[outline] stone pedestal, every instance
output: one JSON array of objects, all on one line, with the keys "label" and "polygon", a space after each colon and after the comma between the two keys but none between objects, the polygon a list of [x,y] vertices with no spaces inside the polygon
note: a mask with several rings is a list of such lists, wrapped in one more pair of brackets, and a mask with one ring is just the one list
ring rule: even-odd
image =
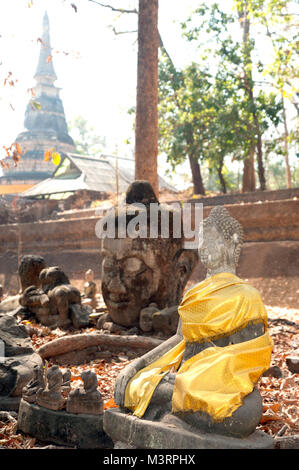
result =
[{"label": "stone pedestal", "polygon": [[21,397],[0,397],[0,410],[3,411],[14,411],[18,412]]},{"label": "stone pedestal", "polygon": [[256,431],[246,438],[236,438],[213,434],[211,433],[197,432],[192,428],[185,428],[156,421],[151,421],[138,418],[119,409],[110,409],[105,411],[104,416],[104,430],[114,443],[115,448],[122,449],[128,448],[145,449],[270,449],[274,447],[274,440],[268,435],[260,431]]},{"label": "stone pedestal", "polygon": [[18,429],[42,441],[55,443],[61,445],[74,446],[87,449],[112,448],[113,444],[109,437],[103,432],[103,415],[74,414],[63,411],[55,411],[47,409],[35,404],[28,403],[22,399],[20,404],[18,418]]}]

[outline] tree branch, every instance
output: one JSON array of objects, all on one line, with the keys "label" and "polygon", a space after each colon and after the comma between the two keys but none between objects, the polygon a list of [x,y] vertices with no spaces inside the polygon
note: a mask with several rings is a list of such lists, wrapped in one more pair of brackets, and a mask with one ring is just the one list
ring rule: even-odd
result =
[{"label": "tree branch", "polygon": [[107,8],[110,8],[112,11],[121,13],[125,13],[132,14],[130,13],[138,14],[138,12],[136,9],[130,10],[128,9],[116,8],[110,5],[106,4],[104,4],[95,0],[87,0],[89,1],[99,5],[100,6]]},{"label": "tree branch", "polygon": [[115,29],[116,28],[111,26],[111,29],[115,35],[125,34],[130,33],[135,33],[139,32],[137,30],[125,31],[118,31]]},{"label": "tree branch", "polygon": [[[116,8],[111,5],[107,4],[104,4],[96,0],[87,0],[98,5],[105,8],[108,8],[115,12],[122,13],[134,14],[138,14],[138,10],[134,9],[128,9]],[[163,53],[166,55],[170,62],[175,71],[175,67],[172,60],[165,47],[160,34],[158,30],[159,40],[159,46]],[[128,33],[133,33],[138,31],[116,31],[114,27],[111,28],[115,35],[118,35]]]}]

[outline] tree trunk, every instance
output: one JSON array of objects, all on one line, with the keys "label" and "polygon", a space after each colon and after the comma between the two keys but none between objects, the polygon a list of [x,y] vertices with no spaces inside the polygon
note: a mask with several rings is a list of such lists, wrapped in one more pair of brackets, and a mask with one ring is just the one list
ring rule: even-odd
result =
[{"label": "tree trunk", "polygon": [[256,187],[255,177],[254,162],[254,148],[252,148],[250,156],[244,159],[243,177],[242,184],[242,192],[248,192],[255,191]]},{"label": "tree trunk", "polygon": [[158,48],[159,44],[158,25],[158,0],[139,0],[138,31],[138,61],[137,84],[136,122],[135,131],[135,179],[146,180],[150,182],[157,196],[159,192],[158,187],[157,159],[158,151]]},{"label": "tree trunk", "polygon": [[[250,48],[250,20],[248,14],[248,9],[247,0],[239,12],[240,23],[243,30],[243,43],[244,65],[244,86],[251,106],[255,133],[256,133],[257,139],[255,145],[257,152],[258,172],[261,190],[265,190],[266,186],[265,173],[263,161],[262,142],[261,132],[258,117],[256,110],[253,88],[252,71],[252,64]],[[254,183],[254,189],[249,189],[249,191],[255,191],[255,176],[253,179],[254,171],[254,156],[251,151],[249,161],[244,160],[243,190],[245,192],[244,186],[253,188],[253,181]]]},{"label": "tree trunk", "polygon": [[286,171],[287,187],[290,188],[292,187],[292,183],[291,172],[289,162],[289,154],[288,143],[289,135],[287,123],[286,112],[283,94],[282,96],[282,105],[283,113],[284,131],[285,129],[284,136],[284,154],[286,167]]},{"label": "tree trunk", "polygon": [[205,195],[205,191],[202,178],[201,173],[200,165],[197,159],[190,155],[188,155],[191,170],[194,189],[194,194],[198,194]]},{"label": "tree trunk", "polygon": [[227,193],[226,186],[226,182],[224,177],[222,173],[223,165],[223,160],[222,160],[219,165],[217,169],[218,173],[219,180],[221,185],[222,191],[225,195]]}]

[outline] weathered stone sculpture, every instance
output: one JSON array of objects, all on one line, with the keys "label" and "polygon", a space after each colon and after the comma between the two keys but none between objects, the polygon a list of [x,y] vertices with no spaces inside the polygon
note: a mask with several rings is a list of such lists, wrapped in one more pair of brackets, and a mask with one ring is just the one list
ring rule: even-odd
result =
[{"label": "weathered stone sculpture", "polygon": [[178,306],[167,307],[167,308],[160,310],[157,308],[157,304],[151,303],[149,306],[141,310],[140,315],[139,326],[142,331],[147,333],[152,332],[156,332],[160,333],[164,336],[170,336],[176,333],[179,318],[178,315]]},{"label": "weathered stone sculpture", "polygon": [[39,275],[39,283],[42,285],[40,289],[33,285],[26,288],[20,297],[19,301],[22,306],[28,309],[31,314],[35,315],[38,320],[44,325],[49,326],[67,327],[72,324],[77,328],[83,327],[88,325],[90,312],[87,307],[81,305],[81,298],[80,291],[75,287],[71,285],[68,278],[62,270],[57,266],[43,269]]},{"label": "weathered stone sculpture", "polygon": [[89,305],[93,308],[95,308],[97,304],[96,299],[96,295],[97,289],[96,284],[94,281],[94,273],[92,269],[90,269],[86,271],[85,275],[85,279],[86,281],[84,285],[84,291],[83,304],[85,304]]},{"label": "weathered stone sculpture", "polygon": [[26,288],[20,296],[19,301],[20,305],[26,309],[37,318],[38,321],[44,325],[49,326],[55,325],[58,319],[59,318],[50,315],[49,303],[50,303],[49,297],[47,295],[43,290],[38,288],[34,285],[30,285],[32,286]]},{"label": "weathered stone sculpture", "polygon": [[69,393],[68,392],[70,391],[71,387],[71,373],[70,369],[66,369],[63,373],[63,378],[62,391]]},{"label": "weathered stone sculpture", "polygon": [[29,336],[24,325],[18,324],[16,319],[8,313],[0,315],[0,409],[18,409],[23,389],[33,377],[35,366],[39,368],[42,366],[42,360],[38,353],[34,352]]},{"label": "weathered stone sculpture", "polygon": [[33,286],[40,287],[40,281],[39,274],[46,266],[45,260],[41,256],[33,255],[24,255],[21,259],[18,269],[18,272],[21,284],[21,288],[22,292],[28,287]]},{"label": "weathered stone sculpture", "polygon": [[53,365],[51,368],[46,370],[45,377],[46,387],[38,390],[36,396],[36,403],[41,406],[47,408],[51,410],[60,410],[64,407],[65,403],[65,399],[62,394],[63,376],[62,372],[57,365]]},{"label": "weathered stone sculpture", "polygon": [[33,370],[33,377],[29,383],[23,388],[22,396],[23,400],[27,401],[29,403],[35,403],[36,401],[37,394],[38,390],[46,388],[45,387],[45,382],[43,370],[42,366],[36,365]]},{"label": "weathered stone sculpture", "polygon": [[153,331],[153,315],[154,313],[159,312],[159,310],[156,303],[152,303],[147,307],[146,307],[140,311],[139,328],[144,332],[149,332]]},{"label": "weathered stone sculpture", "polygon": [[[197,433],[211,433],[233,439],[237,446],[252,445],[252,440],[246,441],[245,438],[253,433],[262,416],[262,399],[255,385],[258,379],[269,366],[271,354],[272,343],[267,331],[267,315],[258,291],[247,284],[236,276],[235,271],[242,245],[243,237],[242,227],[236,220],[231,218],[225,208],[217,206],[203,222],[203,243],[199,251],[201,260],[207,269],[207,278],[186,293],[179,307],[180,321],[176,335],[142,357],[135,360],[118,376],[115,387],[115,402],[121,406],[121,411],[107,413],[105,420],[105,429],[112,439],[126,442],[127,438],[138,446],[137,432],[123,439],[128,431],[125,425],[129,410],[136,416],[152,422],[159,422],[159,433],[165,424],[165,431],[170,432],[168,425],[184,430],[190,431],[189,437]],[[200,446],[208,439],[207,434],[201,434]],[[229,447],[233,445],[223,438],[219,440]],[[124,432],[112,432],[118,425]],[[141,430],[142,426],[137,424],[135,428]],[[268,441],[262,445],[271,446]],[[151,424],[151,433],[155,428]]]},{"label": "weathered stone sculpture", "polygon": [[84,371],[81,375],[83,382],[83,387],[78,388],[74,391],[70,392],[69,397],[66,403],[66,408],[67,412],[71,413],[80,414],[103,414],[103,404],[102,397],[100,393],[97,389],[97,376],[94,372],[90,371]]},{"label": "weathered stone sculpture", "polygon": [[[155,302],[160,310],[180,303],[183,290],[197,260],[197,252],[193,250],[185,250],[183,240],[179,238],[175,238],[172,231],[174,212],[168,206],[160,205],[158,224],[159,233],[157,238],[150,238],[149,233],[135,237],[118,238],[121,220],[125,220],[125,226],[129,231],[129,224],[135,216],[137,211],[145,215],[145,219],[149,222],[150,214],[150,204],[158,204],[158,201],[149,183],[145,181],[135,181],[128,189],[126,195],[126,205],[123,211],[112,211],[107,218],[107,224],[109,224],[109,216],[115,225],[116,231],[115,238],[104,238],[102,245],[102,291],[104,300],[108,308],[110,317],[116,323],[126,327],[139,326],[140,310]],[[162,238],[161,233],[161,214],[163,210],[169,219],[170,234],[168,238]],[[139,203],[143,204],[144,209],[137,208]]]}]

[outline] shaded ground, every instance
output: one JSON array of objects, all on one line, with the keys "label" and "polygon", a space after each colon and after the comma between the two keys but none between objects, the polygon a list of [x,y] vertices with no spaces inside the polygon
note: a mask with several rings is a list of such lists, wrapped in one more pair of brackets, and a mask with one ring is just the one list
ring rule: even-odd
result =
[{"label": "shaded ground", "polygon": [[[299,375],[290,372],[286,365],[286,357],[298,351],[299,341],[298,329],[299,309],[293,309],[285,307],[275,307],[267,306],[269,322],[269,330],[274,343],[271,365],[279,367],[282,376],[278,378],[271,376],[261,378],[258,386],[263,399],[264,406],[262,419],[258,428],[273,436],[291,436],[299,434],[298,403],[298,393]],[[113,396],[113,390],[116,378],[120,371],[131,362],[124,352],[113,356],[108,360],[96,360],[89,363],[74,367],[70,364],[72,376],[71,383],[72,390],[81,384],[80,374],[83,370],[90,369],[97,373],[98,381],[98,386],[103,398],[106,409],[114,405]],[[48,446],[29,436],[16,431],[16,422],[2,419],[0,413],[0,448],[22,449],[35,448],[57,448],[60,446]],[[42,345],[60,336],[71,334],[59,329],[51,331],[47,328],[31,322],[27,326],[32,328],[32,341],[36,351]],[[88,328],[86,332],[93,332],[94,328]],[[72,331],[71,335],[76,334],[80,331]]]}]

